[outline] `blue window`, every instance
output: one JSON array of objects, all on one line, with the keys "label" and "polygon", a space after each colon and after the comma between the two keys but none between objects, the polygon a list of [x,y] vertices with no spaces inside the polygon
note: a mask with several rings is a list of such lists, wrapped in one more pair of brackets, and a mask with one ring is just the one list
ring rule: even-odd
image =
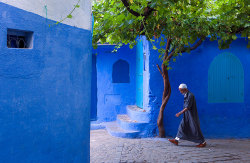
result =
[{"label": "blue window", "polygon": [[125,61],[120,59],[121,60],[119,60],[113,64],[112,77],[112,82],[115,83],[129,83],[130,81],[129,66],[128,62]]},{"label": "blue window", "polygon": [[244,102],[244,70],[242,65],[240,61],[235,55],[228,53],[225,53],[218,55],[212,62],[209,69],[208,76],[208,102],[213,103],[240,103]]}]

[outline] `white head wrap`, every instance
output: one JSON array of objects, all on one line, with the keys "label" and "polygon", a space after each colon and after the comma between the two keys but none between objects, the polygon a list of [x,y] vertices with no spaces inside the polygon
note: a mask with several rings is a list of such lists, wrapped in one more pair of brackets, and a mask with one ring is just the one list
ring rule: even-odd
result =
[{"label": "white head wrap", "polygon": [[183,83],[179,85],[179,88],[182,89],[187,89],[187,85]]}]

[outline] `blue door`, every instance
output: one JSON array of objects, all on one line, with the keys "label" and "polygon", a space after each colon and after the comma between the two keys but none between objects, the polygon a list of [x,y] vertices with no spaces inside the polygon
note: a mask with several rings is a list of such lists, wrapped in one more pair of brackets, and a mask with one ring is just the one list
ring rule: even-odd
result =
[{"label": "blue door", "polygon": [[136,104],[138,107],[143,108],[143,45],[142,41],[138,41],[136,48]]},{"label": "blue door", "polygon": [[212,62],[209,69],[208,76],[208,102],[213,103],[239,103],[244,102],[244,70],[242,65],[240,61],[235,55],[228,53],[225,53],[218,55]]}]

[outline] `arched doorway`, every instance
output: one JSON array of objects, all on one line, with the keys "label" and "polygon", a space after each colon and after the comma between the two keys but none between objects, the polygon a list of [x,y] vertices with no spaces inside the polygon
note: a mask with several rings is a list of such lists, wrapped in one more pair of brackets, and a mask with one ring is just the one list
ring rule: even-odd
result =
[{"label": "arched doorway", "polygon": [[230,53],[223,53],[214,58],[209,68],[208,75],[208,102],[211,103],[239,103],[244,102],[244,70],[242,65],[239,59],[234,55]]}]

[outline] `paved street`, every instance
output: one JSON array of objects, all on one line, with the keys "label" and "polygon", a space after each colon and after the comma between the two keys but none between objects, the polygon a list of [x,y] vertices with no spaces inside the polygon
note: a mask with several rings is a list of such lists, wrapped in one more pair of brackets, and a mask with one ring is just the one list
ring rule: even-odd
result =
[{"label": "paved street", "polygon": [[176,163],[201,162],[238,162],[245,163],[250,162],[250,139],[207,139],[207,147],[203,148],[199,148],[193,147],[197,144],[185,141],[180,141],[179,146],[176,146],[167,141],[167,139],[156,138],[136,139],[129,139],[119,138],[113,137],[108,134],[106,130],[100,129],[102,130],[91,130],[90,146],[90,157],[91,163],[117,163],[121,162],[128,163],[162,163],[166,162],[168,163],[172,162]]}]

